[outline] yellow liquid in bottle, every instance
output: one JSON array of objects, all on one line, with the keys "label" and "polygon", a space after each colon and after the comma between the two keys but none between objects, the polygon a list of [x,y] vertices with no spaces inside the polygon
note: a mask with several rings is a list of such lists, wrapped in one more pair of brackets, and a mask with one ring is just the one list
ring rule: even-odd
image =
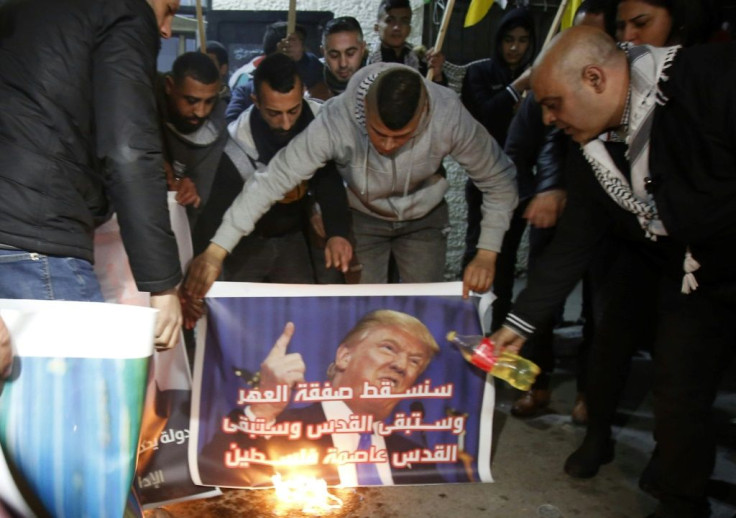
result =
[{"label": "yellow liquid in bottle", "polygon": [[525,358],[504,351],[498,358],[497,362],[491,371],[492,375],[506,381],[515,388],[525,391],[529,390],[540,372],[540,368],[535,364]]}]

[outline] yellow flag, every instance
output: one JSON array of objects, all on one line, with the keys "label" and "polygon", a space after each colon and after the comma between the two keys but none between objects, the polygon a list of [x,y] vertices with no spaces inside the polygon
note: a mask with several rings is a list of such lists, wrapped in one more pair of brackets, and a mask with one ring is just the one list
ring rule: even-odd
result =
[{"label": "yellow flag", "polygon": [[561,30],[565,30],[573,25],[575,15],[580,5],[582,4],[583,0],[569,0],[561,20]]},{"label": "yellow flag", "polygon": [[[476,24],[484,18],[493,4],[495,0],[471,0],[471,3],[468,9],[463,27],[469,27]],[[508,0],[496,0],[496,3],[504,9],[505,9]]]}]

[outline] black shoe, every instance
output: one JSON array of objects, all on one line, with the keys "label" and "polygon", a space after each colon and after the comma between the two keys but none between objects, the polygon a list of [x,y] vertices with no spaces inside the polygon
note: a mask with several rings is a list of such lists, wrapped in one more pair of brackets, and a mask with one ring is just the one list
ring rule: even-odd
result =
[{"label": "black shoe", "polygon": [[610,463],[614,457],[614,447],[612,439],[591,439],[587,435],[581,446],[567,458],[564,467],[564,471],[569,475],[575,478],[592,478],[598,473],[600,466]]}]

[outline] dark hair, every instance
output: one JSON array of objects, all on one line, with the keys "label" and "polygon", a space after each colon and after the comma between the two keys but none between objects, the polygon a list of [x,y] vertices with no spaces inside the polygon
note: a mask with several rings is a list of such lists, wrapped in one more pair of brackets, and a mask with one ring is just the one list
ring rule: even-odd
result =
[{"label": "dark hair", "polygon": [[377,16],[380,19],[382,15],[387,14],[389,10],[393,9],[402,8],[406,8],[411,10],[410,0],[382,0],[380,4],[378,9]]},{"label": "dark hair", "polygon": [[208,55],[201,52],[188,52],[179,56],[174,62],[172,67],[171,76],[176,84],[181,84],[187,76],[199,82],[208,85],[220,80],[220,74],[214,62]]},{"label": "dark hair", "polygon": [[[701,1],[685,0],[640,0],[645,3],[653,6],[666,9],[672,18],[672,28],[668,38],[668,44],[680,44],[684,46],[688,46],[705,41],[707,37],[705,19]],[[616,9],[623,0],[615,0],[614,5]],[[617,18],[615,9],[613,18]]]},{"label": "dark hair", "polygon": [[271,89],[281,93],[287,93],[293,90],[296,85],[301,84],[301,79],[295,62],[283,53],[275,53],[269,55],[263,59],[255,70],[253,76],[254,88],[255,96],[259,98],[261,86],[264,82],[268,84]]},{"label": "dark hair", "polygon": [[217,41],[206,41],[206,52],[209,54],[214,54],[220,66],[229,64],[229,59],[228,52],[224,45]]},{"label": "dark hair", "polygon": [[380,77],[377,85],[376,98],[379,117],[387,128],[395,131],[404,128],[415,114],[421,97],[422,79],[416,72],[402,69],[388,70]]},{"label": "dark hair", "polygon": [[[280,22],[275,22],[267,26],[263,39],[263,50],[264,54],[268,55],[276,52],[278,43],[287,36],[287,22],[279,21]],[[299,24],[295,24],[295,32],[300,38],[302,42],[306,40],[307,34],[305,27]]]},{"label": "dark hair", "polygon": [[612,0],[584,0],[578,8],[575,14],[577,15],[582,13],[601,14],[606,14],[607,11]]},{"label": "dark hair", "polygon": [[334,18],[326,23],[322,33],[322,44],[324,44],[328,36],[342,32],[354,32],[358,34],[361,40],[363,39],[363,32],[359,22],[354,17],[348,16],[344,16],[342,17]]}]

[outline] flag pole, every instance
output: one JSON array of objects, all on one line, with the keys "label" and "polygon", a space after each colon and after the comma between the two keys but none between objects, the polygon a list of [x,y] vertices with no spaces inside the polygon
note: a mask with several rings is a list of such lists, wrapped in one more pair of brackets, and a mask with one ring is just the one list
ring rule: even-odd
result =
[{"label": "flag pole", "polygon": [[287,37],[295,32],[296,20],[296,0],[289,0],[289,9],[287,19]]},{"label": "flag pole", "polygon": [[[454,6],[455,0],[448,0],[445,9],[436,41],[434,47],[434,52],[436,53],[441,52],[445,37],[449,24],[450,19]],[[427,79],[432,81],[434,76],[434,69],[430,68],[427,73]]]},{"label": "flag pole", "polygon": [[196,13],[198,28],[198,34],[200,42],[200,50],[203,54],[207,52],[206,47],[206,42],[205,27],[204,23],[202,5],[201,0],[196,0]]},{"label": "flag pole", "polygon": [[569,0],[561,0],[560,5],[548,33],[543,45],[542,48],[544,48],[549,42],[556,33],[561,21],[562,16],[568,4]]}]

